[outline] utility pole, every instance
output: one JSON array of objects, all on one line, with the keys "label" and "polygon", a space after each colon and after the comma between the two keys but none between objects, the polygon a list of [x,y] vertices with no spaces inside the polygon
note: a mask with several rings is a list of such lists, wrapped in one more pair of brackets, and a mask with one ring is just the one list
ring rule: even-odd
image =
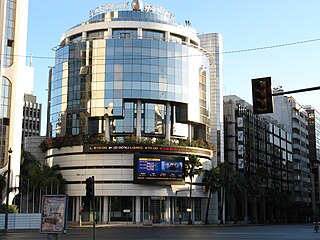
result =
[{"label": "utility pole", "polygon": [[95,210],[96,212],[95,205],[95,189],[94,184],[95,186],[94,181],[94,176],[92,176],[93,186],[93,196],[92,200],[93,214],[93,240],[97,239],[96,238],[96,221]]},{"label": "utility pole", "polygon": [[11,154],[12,152],[11,147],[8,151],[9,155],[8,157],[8,161],[7,180],[6,198],[6,202],[5,215],[5,223],[4,230],[7,231],[8,229],[8,219],[9,205],[9,201],[10,185],[10,181],[11,165]]}]

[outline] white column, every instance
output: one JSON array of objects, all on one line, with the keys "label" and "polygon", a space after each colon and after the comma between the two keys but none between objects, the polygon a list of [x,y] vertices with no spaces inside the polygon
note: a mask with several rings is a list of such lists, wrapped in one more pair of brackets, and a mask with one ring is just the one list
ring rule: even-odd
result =
[{"label": "white column", "polygon": [[103,126],[105,119],[104,121],[104,117],[99,119],[98,120],[98,132],[99,134],[103,134],[104,133],[103,129],[104,130],[103,128],[104,124]]},{"label": "white column", "polygon": [[135,209],[135,221],[136,223],[140,223],[141,219],[141,198],[140,196],[136,196]]},{"label": "white column", "polygon": [[65,44],[68,45],[70,44],[70,38],[66,38],[65,40]]},{"label": "white column", "polygon": [[137,31],[137,37],[138,39],[142,39],[142,28],[138,28]]},{"label": "white column", "polygon": [[185,40],[188,45],[190,44],[190,38],[186,37]]},{"label": "white column", "polygon": [[107,34],[107,38],[110,39],[112,39],[113,35],[112,37],[112,28],[108,28]]},{"label": "white column", "polygon": [[170,38],[170,32],[165,32],[165,41],[168,42],[169,42]]},{"label": "white column", "polygon": [[81,203],[80,204],[80,199],[81,197],[79,196],[77,197],[73,197],[73,198],[75,202],[75,221],[78,221],[76,222],[80,221],[80,215],[79,215]]},{"label": "white column", "polygon": [[87,32],[82,32],[82,41],[86,41],[87,39]]},{"label": "white column", "polygon": [[103,198],[103,217],[102,221],[105,223],[108,223],[109,217],[109,211],[108,213],[109,205],[109,197],[105,196]]},{"label": "white column", "polygon": [[166,223],[170,223],[171,219],[170,220],[171,214],[171,210],[170,201],[170,197],[166,197],[164,207],[165,207],[164,218],[164,219]]},{"label": "white column", "polygon": [[141,137],[141,116],[142,108],[142,104],[140,100],[137,100],[137,115],[136,122],[137,120],[136,125],[136,137],[139,138]]},{"label": "white column", "polygon": [[192,125],[190,124],[189,123],[188,128],[189,129],[188,133],[189,143],[191,147],[192,137]]},{"label": "white column", "polygon": [[106,113],[104,117],[105,119],[105,137],[106,141],[110,141],[110,120],[108,115]]},{"label": "white column", "polygon": [[166,109],[166,121],[165,130],[166,128],[165,139],[169,141],[170,141],[171,129],[171,106],[169,102],[167,102]]}]

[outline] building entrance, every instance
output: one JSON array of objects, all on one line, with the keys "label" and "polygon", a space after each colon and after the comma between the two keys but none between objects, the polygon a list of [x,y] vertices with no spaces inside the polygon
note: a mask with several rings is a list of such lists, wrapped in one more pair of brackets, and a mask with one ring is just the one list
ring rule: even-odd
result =
[{"label": "building entrance", "polygon": [[160,223],[164,221],[164,203],[165,197],[144,197],[143,200],[142,205],[143,203],[143,211],[144,219],[142,220],[151,220],[153,224],[154,223]]},{"label": "building entrance", "polygon": [[161,221],[161,200],[159,199],[151,199],[150,202],[150,215],[153,223],[160,223]]}]

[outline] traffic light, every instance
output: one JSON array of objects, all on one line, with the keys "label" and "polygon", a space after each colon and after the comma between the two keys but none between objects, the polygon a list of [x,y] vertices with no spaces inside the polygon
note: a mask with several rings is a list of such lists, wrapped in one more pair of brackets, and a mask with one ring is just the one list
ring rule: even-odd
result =
[{"label": "traffic light", "polygon": [[252,79],[252,88],[253,108],[253,113],[258,114],[269,113],[273,113],[272,88],[271,90],[271,77],[266,77],[262,78]]},{"label": "traffic light", "polygon": [[94,177],[92,176],[93,177],[88,177],[86,180],[86,196],[87,200],[91,201],[92,199],[93,201],[94,195]]},{"label": "traffic light", "polygon": [[204,193],[208,191],[207,186],[206,185],[202,185],[202,192]]}]

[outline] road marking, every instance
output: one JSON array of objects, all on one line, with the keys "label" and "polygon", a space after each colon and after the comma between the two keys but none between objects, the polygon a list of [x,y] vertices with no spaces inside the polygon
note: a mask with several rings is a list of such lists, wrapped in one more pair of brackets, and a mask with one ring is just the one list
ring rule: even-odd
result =
[{"label": "road marking", "polygon": [[228,235],[241,235],[239,234],[246,235],[268,235],[266,234],[271,235],[290,235],[293,233],[283,233],[267,232],[227,232],[229,233],[223,232],[211,232],[215,234]]}]

